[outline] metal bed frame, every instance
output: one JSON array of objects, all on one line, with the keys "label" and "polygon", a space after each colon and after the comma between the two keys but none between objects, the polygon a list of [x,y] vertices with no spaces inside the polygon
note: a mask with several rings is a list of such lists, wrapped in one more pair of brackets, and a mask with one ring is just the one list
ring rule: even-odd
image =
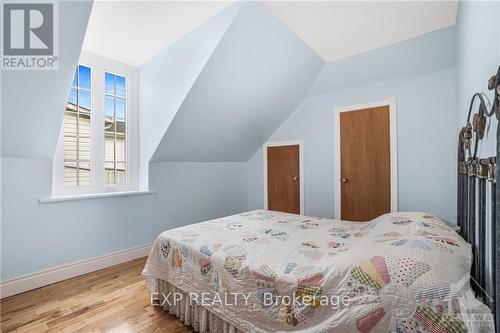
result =
[{"label": "metal bed frame", "polygon": [[[500,210],[500,189],[496,184],[498,175],[500,175],[500,165],[496,163],[500,155],[500,125],[496,129],[496,156],[483,157],[479,156],[478,149],[480,143],[485,137],[488,122],[488,118],[495,116],[500,120],[500,65],[496,74],[491,77],[488,82],[488,89],[494,91],[494,98],[491,102],[491,109],[487,103],[487,97],[480,93],[475,93],[472,97],[468,113],[466,125],[460,131],[458,142],[457,214],[457,223],[460,228],[460,233],[465,240],[472,245],[471,286],[477,295],[492,311],[495,321],[495,327],[500,329],[500,272],[496,272],[500,267],[500,214],[495,213]],[[477,111],[473,113],[475,106]]]}]

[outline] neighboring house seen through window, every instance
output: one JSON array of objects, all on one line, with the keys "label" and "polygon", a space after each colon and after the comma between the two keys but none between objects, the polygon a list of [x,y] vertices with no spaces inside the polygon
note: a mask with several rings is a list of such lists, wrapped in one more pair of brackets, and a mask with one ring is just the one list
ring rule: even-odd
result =
[{"label": "neighboring house seen through window", "polygon": [[105,72],[105,117],[104,121],[105,159],[105,184],[126,184],[126,127],[126,78],[121,76]]},{"label": "neighboring house seen through window", "polygon": [[91,123],[91,68],[82,65],[79,65],[75,73],[69,98],[64,115],[64,182],[68,185],[91,185],[91,147],[92,138]]},{"label": "neighboring house seen through window", "polygon": [[134,99],[136,95],[135,87],[137,72],[136,68],[93,55],[87,54],[80,59],[80,63],[76,68],[64,114],[63,126],[54,162],[54,195],[77,194],[86,194],[137,189],[137,154],[135,150],[137,137],[136,110]]}]

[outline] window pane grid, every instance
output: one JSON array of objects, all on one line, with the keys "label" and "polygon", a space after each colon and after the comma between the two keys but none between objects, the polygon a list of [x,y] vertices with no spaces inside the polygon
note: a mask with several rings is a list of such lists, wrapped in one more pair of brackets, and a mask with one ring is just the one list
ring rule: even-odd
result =
[{"label": "window pane grid", "polygon": [[126,184],[126,166],[125,162],[126,152],[126,123],[125,119],[126,115],[126,78],[121,76],[106,72],[105,75],[105,134],[105,184]]},{"label": "window pane grid", "polygon": [[91,131],[91,89],[90,85],[91,79],[91,69],[85,66],[79,65],[75,73],[69,98],[66,108],[64,118],[64,183],[67,185],[91,185],[91,146],[92,142]]}]

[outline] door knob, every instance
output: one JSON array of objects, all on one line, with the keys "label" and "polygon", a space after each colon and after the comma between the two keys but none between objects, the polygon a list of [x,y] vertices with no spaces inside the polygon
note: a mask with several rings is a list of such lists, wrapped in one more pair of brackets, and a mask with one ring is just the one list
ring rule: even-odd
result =
[{"label": "door knob", "polygon": [[297,175],[296,177],[295,175],[292,179],[294,180],[292,181],[297,181],[298,179]]},{"label": "door knob", "polygon": [[346,178],[342,178],[341,181],[343,183],[347,183],[348,181],[348,179]]}]

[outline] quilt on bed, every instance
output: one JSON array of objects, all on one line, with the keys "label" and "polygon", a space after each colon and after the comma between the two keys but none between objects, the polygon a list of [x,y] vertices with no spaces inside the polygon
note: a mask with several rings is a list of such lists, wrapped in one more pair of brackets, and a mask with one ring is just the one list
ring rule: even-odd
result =
[{"label": "quilt on bed", "polygon": [[482,325],[485,332],[494,331],[490,323],[472,326],[471,314],[489,314],[487,307],[474,298],[469,285],[469,274],[471,263],[471,247],[454,230],[437,217],[415,212],[387,214],[369,222],[349,222],[258,210],[165,231],[157,238],[143,272],[151,292],[154,291],[156,279],[162,279],[189,293],[195,293],[202,297],[195,299],[211,311],[244,331],[257,332],[295,331],[302,332],[415,332],[457,333],[479,331],[477,327]]}]

